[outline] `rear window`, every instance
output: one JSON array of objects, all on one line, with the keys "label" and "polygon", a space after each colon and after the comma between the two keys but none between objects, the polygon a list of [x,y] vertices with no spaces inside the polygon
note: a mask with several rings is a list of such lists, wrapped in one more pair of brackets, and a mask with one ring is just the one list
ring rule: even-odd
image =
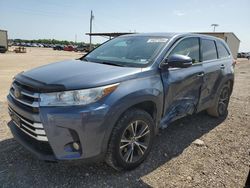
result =
[{"label": "rear window", "polygon": [[220,58],[225,58],[229,56],[230,55],[228,51],[224,45],[220,42],[217,42],[217,46],[219,57]]},{"label": "rear window", "polygon": [[217,59],[217,53],[215,43],[213,40],[202,39],[202,53],[203,61],[205,61]]}]

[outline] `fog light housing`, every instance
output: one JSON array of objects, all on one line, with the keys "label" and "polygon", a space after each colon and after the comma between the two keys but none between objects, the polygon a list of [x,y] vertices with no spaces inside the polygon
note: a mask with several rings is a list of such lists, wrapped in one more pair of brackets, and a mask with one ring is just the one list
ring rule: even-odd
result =
[{"label": "fog light housing", "polygon": [[81,142],[75,141],[73,142],[71,142],[65,145],[64,147],[64,151],[69,152],[76,152],[80,154],[82,153],[82,149],[80,143]]},{"label": "fog light housing", "polygon": [[75,142],[74,143],[73,141],[72,146],[76,151],[80,150],[80,146],[79,143]]}]

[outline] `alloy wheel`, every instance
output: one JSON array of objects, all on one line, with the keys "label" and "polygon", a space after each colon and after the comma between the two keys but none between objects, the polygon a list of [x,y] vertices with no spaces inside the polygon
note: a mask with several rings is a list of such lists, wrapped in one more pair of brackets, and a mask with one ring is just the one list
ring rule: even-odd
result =
[{"label": "alloy wheel", "polygon": [[229,100],[230,93],[229,95],[229,90],[226,86],[222,91],[219,98],[218,111],[220,115],[224,115],[228,106]]},{"label": "alloy wheel", "polygon": [[129,124],[124,131],[121,138],[119,147],[120,151],[120,154],[123,160],[127,163],[133,163],[139,161],[144,155],[148,148],[150,140],[150,131],[149,127],[144,121],[138,120]]}]

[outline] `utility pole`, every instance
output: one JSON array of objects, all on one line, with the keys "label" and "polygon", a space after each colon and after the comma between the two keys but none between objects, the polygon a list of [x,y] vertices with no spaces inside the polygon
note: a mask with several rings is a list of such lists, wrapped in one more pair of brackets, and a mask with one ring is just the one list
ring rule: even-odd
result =
[{"label": "utility pole", "polygon": [[219,24],[211,24],[211,25],[213,28],[213,32],[215,32],[215,28],[219,26]]},{"label": "utility pole", "polygon": [[91,9],[90,23],[90,33],[89,38],[90,36],[89,43],[89,49],[91,52],[92,48],[92,34],[91,36],[92,32],[92,24],[94,17],[93,12]]}]

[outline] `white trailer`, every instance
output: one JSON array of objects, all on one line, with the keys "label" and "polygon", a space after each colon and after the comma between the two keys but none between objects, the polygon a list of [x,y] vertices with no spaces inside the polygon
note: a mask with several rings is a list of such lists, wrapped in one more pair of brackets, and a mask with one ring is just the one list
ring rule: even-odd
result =
[{"label": "white trailer", "polygon": [[8,49],[8,38],[7,31],[5,30],[0,30],[0,53],[5,53]]},{"label": "white trailer", "polygon": [[202,34],[209,35],[223,39],[228,45],[232,53],[234,58],[237,59],[237,54],[239,50],[240,40],[234,33],[230,32],[201,32],[198,34]]}]

